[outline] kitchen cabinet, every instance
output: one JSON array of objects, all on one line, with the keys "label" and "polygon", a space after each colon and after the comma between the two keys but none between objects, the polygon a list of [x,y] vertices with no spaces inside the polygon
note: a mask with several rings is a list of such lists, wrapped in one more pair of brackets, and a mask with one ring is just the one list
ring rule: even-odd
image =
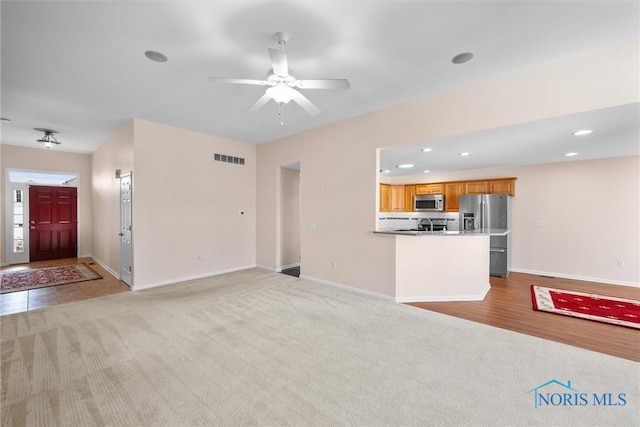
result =
[{"label": "kitchen cabinet", "polygon": [[405,192],[405,212],[413,212],[414,210],[414,197],[416,193],[416,186],[414,185],[406,185],[404,186]]},{"label": "kitchen cabinet", "polygon": [[403,212],[405,209],[405,185],[391,185],[390,190],[390,210],[393,212]]},{"label": "kitchen cabinet", "polygon": [[415,194],[419,195],[426,194],[444,194],[444,183],[433,183],[431,184],[419,184],[415,185],[416,189]]},{"label": "kitchen cabinet", "polygon": [[511,196],[515,196],[515,178],[510,178],[508,179],[492,180],[489,182],[490,186],[489,191],[492,194],[501,193],[505,193]]},{"label": "kitchen cabinet", "polygon": [[465,194],[490,194],[505,193],[512,197],[515,196],[515,178],[504,178],[502,179],[478,180],[465,182]]},{"label": "kitchen cabinet", "polygon": [[380,202],[380,212],[403,212],[405,209],[405,185],[393,185],[381,183],[379,192]]},{"label": "kitchen cabinet", "polygon": [[482,181],[471,181],[465,182],[465,187],[464,194],[485,194],[489,193],[489,181],[484,180]]},{"label": "kitchen cabinet", "polygon": [[472,194],[490,194],[505,193],[512,197],[515,196],[515,177],[505,178],[465,181],[401,185],[380,184],[380,212],[413,212],[413,201],[415,195],[432,194],[445,194],[445,212],[458,212],[459,208],[458,201],[459,195]]},{"label": "kitchen cabinet", "polygon": [[391,192],[391,186],[388,184],[380,184],[379,194],[380,202],[380,212],[390,212],[391,208],[390,200]]},{"label": "kitchen cabinet", "polygon": [[459,196],[462,195],[465,188],[465,182],[450,182],[444,184],[445,206],[445,212],[458,212],[459,208]]}]

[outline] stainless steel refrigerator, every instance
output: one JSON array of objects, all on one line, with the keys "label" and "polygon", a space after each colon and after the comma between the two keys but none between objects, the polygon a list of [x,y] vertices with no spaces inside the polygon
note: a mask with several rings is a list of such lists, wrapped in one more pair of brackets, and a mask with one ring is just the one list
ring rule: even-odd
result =
[{"label": "stainless steel refrigerator", "polygon": [[508,194],[483,194],[479,195],[464,195],[459,197],[459,223],[461,232],[484,232],[490,234],[490,274],[496,276],[507,277],[510,269],[510,228],[511,223],[510,212],[510,200]]}]

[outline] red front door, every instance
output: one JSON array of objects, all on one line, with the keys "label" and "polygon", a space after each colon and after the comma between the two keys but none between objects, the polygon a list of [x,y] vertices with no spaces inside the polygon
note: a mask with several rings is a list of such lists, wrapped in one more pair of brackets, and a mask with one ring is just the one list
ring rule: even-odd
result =
[{"label": "red front door", "polygon": [[29,226],[30,262],[36,261],[77,257],[77,189],[73,187],[31,186],[29,190]]}]

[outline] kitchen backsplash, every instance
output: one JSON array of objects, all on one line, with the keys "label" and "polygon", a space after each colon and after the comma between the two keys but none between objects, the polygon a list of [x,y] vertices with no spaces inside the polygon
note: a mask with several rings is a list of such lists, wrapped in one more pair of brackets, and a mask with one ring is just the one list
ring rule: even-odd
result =
[{"label": "kitchen backsplash", "polygon": [[439,219],[447,219],[447,230],[454,231],[459,230],[459,217],[458,213],[435,212],[417,212],[413,213],[391,212],[380,213],[379,222],[379,230],[382,231],[417,228],[419,221],[424,218]]}]

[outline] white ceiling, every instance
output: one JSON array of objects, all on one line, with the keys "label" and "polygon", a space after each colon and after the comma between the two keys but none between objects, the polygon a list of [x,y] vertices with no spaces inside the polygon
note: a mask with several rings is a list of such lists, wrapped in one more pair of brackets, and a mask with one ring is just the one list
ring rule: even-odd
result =
[{"label": "white ceiling", "polygon": [[[1,116],[12,120],[2,123],[0,143],[38,148],[36,127],[56,129],[62,145],[54,149],[90,154],[130,118],[135,117],[251,143],[261,143],[549,60],[640,35],[640,7],[638,1],[309,1],[301,2],[235,1],[163,2],[133,1],[105,2],[1,1]],[[448,150],[452,154],[473,141],[472,155],[464,160],[475,167],[508,162],[556,161],[559,152],[549,149],[579,144],[565,133],[577,126],[597,128],[595,133],[581,140],[580,157],[638,154],[638,105],[524,125],[430,143],[432,159]],[[263,79],[270,65],[267,49],[277,47],[272,34],[285,30],[292,36],[286,47],[290,67],[299,79],[348,78],[352,85],[349,91],[303,91],[324,113],[312,118],[293,103],[285,106],[285,125],[281,127],[273,101],[256,113],[246,109],[264,93],[264,87],[210,83],[209,76]],[[426,162],[424,167],[435,171],[460,167],[459,158],[438,157],[440,166]],[[452,65],[451,57],[467,50],[476,56],[468,64]],[[152,62],[143,55],[148,49],[162,52],[170,59],[165,63]],[[401,157],[413,151],[388,152],[391,169]],[[536,152],[526,147],[535,143]]]},{"label": "white ceiling", "polygon": [[[640,103],[626,105],[498,128],[466,135],[421,142],[416,144],[381,150],[380,157],[380,167],[386,176],[399,176],[420,174],[426,171],[433,173],[518,165],[552,163],[565,161],[627,156],[640,154]],[[572,136],[573,132],[584,129],[594,130],[592,134],[581,136]],[[401,164],[414,164],[415,168],[403,169],[397,168]],[[565,157],[566,153],[577,153],[577,156]],[[423,152],[422,148],[431,148],[431,152]],[[458,154],[468,152],[468,156],[463,157]]]}]

